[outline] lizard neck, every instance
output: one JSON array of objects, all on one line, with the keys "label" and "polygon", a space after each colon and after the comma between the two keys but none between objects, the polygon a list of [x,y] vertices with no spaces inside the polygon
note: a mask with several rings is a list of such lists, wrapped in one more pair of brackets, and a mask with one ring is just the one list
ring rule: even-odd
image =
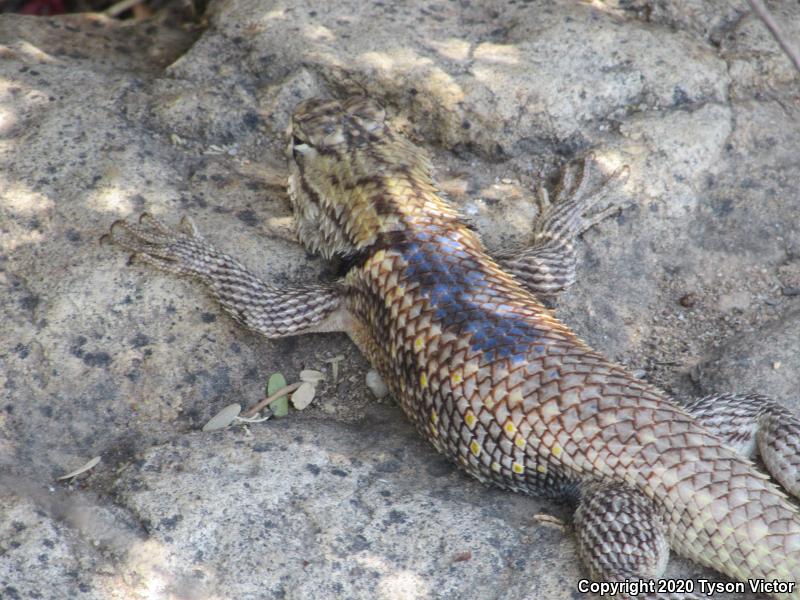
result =
[{"label": "lizard neck", "polygon": [[311,165],[297,160],[290,162],[289,194],[293,205],[299,239],[310,251],[321,254],[325,258],[356,256],[387,244],[387,240],[393,241],[412,237],[431,228],[450,229],[462,227],[458,214],[438,193],[429,176],[417,166],[404,165],[391,167],[386,163],[350,166],[346,161],[334,161],[332,156],[318,155]]}]

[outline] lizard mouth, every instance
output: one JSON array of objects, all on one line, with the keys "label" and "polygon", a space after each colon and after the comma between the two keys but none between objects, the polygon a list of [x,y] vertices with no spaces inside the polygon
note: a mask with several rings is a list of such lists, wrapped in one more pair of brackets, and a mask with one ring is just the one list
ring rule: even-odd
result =
[{"label": "lizard mouth", "polygon": [[292,135],[289,147],[291,151],[292,157],[296,162],[302,160],[303,158],[312,148],[307,142],[296,135]]}]

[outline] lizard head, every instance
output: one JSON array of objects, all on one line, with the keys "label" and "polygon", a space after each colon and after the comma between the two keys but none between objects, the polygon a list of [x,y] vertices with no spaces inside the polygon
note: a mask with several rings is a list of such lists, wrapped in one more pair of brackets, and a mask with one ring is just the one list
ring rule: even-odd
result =
[{"label": "lizard head", "polygon": [[443,201],[438,198],[431,179],[431,165],[424,151],[390,128],[385,121],[385,111],[378,103],[363,97],[354,97],[344,101],[314,98],[303,102],[295,108],[288,132],[289,190],[300,241],[310,250],[328,258],[335,256],[353,256],[379,242],[382,235],[409,228],[409,219],[418,218],[438,202],[448,212]]}]

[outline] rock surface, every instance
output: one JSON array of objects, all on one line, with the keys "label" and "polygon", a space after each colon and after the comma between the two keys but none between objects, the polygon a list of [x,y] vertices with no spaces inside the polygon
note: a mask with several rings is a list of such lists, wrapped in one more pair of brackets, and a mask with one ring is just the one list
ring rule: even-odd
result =
[{"label": "rock surface", "polygon": [[[798,76],[763,27],[739,2],[576,2],[390,3],[223,0],[210,4],[205,31],[183,28],[167,20],[129,25],[88,16],[45,19],[0,15],[0,534],[0,597],[7,598],[575,598],[581,570],[569,530],[536,516],[543,512],[568,520],[567,508],[482,487],[463,476],[420,441],[393,403],[375,405],[363,381],[368,366],[343,335],[264,341],[234,325],[195,284],[125,264],[124,252],[97,242],[113,221],[147,209],[170,223],[189,213],[208,237],[277,284],[329,275],[328,267],[282,237],[290,213],[283,188],[283,132],[294,104],[310,95],[367,93],[384,103],[393,122],[432,154],[440,184],[480,229],[490,249],[524,241],[536,209],[532,187],[552,181],[562,163],[591,149],[606,168],[630,164],[625,210],[583,235],[578,283],[558,302],[558,314],[594,346],[682,398],[722,391],[763,391],[798,411],[800,324],[800,174],[796,156],[800,119]],[[258,401],[270,372],[282,372],[292,382],[305,367],[329,373],[312,407],[287,419],[210,433],[198,431],[221,407]],[[800,31],[800,8],[787,3],[775,8],[789,37]],[[103,462],[67,485],[54,479],[96,456]],[[670,577],[712,575],[675,557]],[[330,359],[342,355],[335,384]]]}]

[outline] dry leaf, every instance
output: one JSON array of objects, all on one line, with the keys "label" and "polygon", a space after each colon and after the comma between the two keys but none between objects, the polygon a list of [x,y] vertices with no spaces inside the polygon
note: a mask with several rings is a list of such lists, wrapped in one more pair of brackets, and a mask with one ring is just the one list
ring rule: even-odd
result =
[{"label": "dry leaf", "polygon": [[307,382],[303,382],[297,390],[292,394],[291,399],[293,406],[298,410],[302,410],[308,406],[313,401],[315,393],[315,387],[313,383]]},{"label": "dry leaf", "polygon": [[99,463],[102,457],[98,456],[93,458],[81,467],[67,474],[61,476],[56,479],[59,480],[63,480],[72,478],[85,472],[91,469]]},{"label": "dry leaf", "polygon": [[234,403],[225,407],[213,417],[203,426],[202,431],[211,431],[224,428],[231,424],[241,411],[241,405]]},{"label": "dry leaf", "polygon": [[308,369],[306,370],[301,370],[299,375],[299,379],[304,382],[308,382],[314,384],[324,380],[326,376],[321,371]]}]

